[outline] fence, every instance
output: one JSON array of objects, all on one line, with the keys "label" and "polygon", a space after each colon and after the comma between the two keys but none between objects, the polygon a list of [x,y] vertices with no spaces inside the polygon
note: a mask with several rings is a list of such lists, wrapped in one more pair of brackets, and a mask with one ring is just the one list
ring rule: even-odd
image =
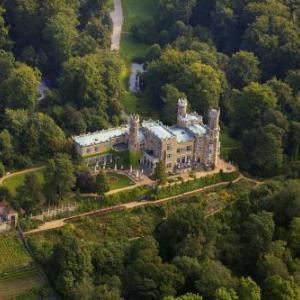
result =
[{"label": "fence", "polygon": [[42,220],[44,220],[44,218],[51,218],[66,212],[71,212],[77,209],[77,205],[75,202],[74,204],[60,207],[46,210],[47,211],[43,211],[42,214],[34,216],[31,216],[31,219]]}]

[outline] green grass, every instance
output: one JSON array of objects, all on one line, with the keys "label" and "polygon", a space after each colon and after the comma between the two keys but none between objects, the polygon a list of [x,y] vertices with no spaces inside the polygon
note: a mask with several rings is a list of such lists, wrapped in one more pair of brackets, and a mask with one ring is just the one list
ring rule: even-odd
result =
[{"label": "green grass", "polygon": [[132,26],[140,23],[146,20],[150,20],[154,18],[155,12],[157,6],[158,0],[123,0],[122,2],[124,14],[124,22],[121,39],[120,54],[123,62],[122,67],[121,78],[122,84],[124,91],[123,106],[125,111],[130,114],[130,113],[143,112],[143,108],[140,112],[139,108],[144,107],[144,105],[139,105],[143,100],[141,97],[135,94],[128,91],[128,79],[130,75],[130,71],[131,63],[135,61],[140,62],[145,60],[145,56],[147,52],[151,45],[150,45],[136,41],[130,32]]},{"label": "green grass", "polygon": [[109,184],[110,190],[118,189],[126,187],[134,184],[134,182],[128,177],[124,175],[110,172],[106,172],[108,173],[106,174]]},{"label": "green grass", "polygon": [[[0,300],[12,299],[34,288],[40,288],[46,285],[44,281],[37,269],[33,264],[32,258],[29,255],[17,237],[15,233],[0,234]],[[27,300],[31,298],[23,298]]]},{"label": "green grass", "polygon": [[224,131],[221,131],[220,142],[221,140],[221,157],[227,160],[231,151],[239,146],[239,142],[236,140],[235,140],[229,136],[226,130],[222,130]]},{"label": "green grass", "polygon": [[[10,192],[14,195],[16,193],[16,189],[24,183],[25,177],[28,173],[27,174],[23,174],[14,176],[7,179],[3,181],[3,186],[7,187]],[[39,171],[35,171],[35,173],[37,176],[41,184],[44,182],[44,171],[42,170],[37,170]]]},{"label": "green grass", "polygon": [[8,233],[10,234],[1,234],[0,237],[0,273],[5,271],[8,270],[16,268],[24,267],[31,263],[31,258],[25,250],[18,239],[17,238],[15,234]]}]

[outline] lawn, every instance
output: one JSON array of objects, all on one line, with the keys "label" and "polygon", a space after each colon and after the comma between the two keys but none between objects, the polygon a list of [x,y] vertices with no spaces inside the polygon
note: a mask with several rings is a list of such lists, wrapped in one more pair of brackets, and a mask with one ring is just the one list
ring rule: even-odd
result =
[{"label": "lawn", "polygon": [[124,14],[124,23],[122,32],[121,41],[120,54],[123,62],[122,66],[121,79],[124,90],[125,90],[123,104],[124,108],[127,113],[136,113],[138,110],[138,104],[141,100],[140,97],[132,93],[127,90],[128,84],[128,79],[130,75],[130,66],[133,61],[141,62],[145,60],[145,56],[148,50],[151,45],[139,42],[134,39],[130,31],[131,27],[136,24],[138,24],[146,20],[150,20],[154,18],[155,11],[157,6],[158,0],[123,0],[122,2]]},{"label": "lawn", "polygon": [[123,188],[132,185],[134,185],[134,182],[128,177],[124,175],[111,172],[107,172],[106,174],[108,181],[110,189],[111,190]]},{"label": "lawn", "polygon": [[227,160],[231,151],[239,146],[239,142],[236,140],[235,140],[229,136],[226,130],[222,130],[224,131],[221,131],[220,142],[221,140],[221,157]]},{"label": "lawn", "polygon": [[[25,177],[28,173],[27,174],[23,174],[14,176],[7,179],[3,181],[3,185],[8,188],[10,192],[14,195],[16,193],[16,189],[24,183]],[[35,171],[35,173],[37,176],[41,184],[43,184],[44,180],[44,171],[42,170],[37,170],[39,171]]]}]

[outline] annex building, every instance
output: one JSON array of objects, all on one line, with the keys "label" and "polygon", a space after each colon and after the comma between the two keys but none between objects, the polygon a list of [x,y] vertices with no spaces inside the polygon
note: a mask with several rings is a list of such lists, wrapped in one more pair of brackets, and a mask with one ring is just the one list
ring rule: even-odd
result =
[{"label": "annex building", "polygon": [[188,114],[187,109],[188,104],[186,99],[179,99],[178,103],[177,124],[170,127],[163,124],[159,121],[147,120],[140,122],[139,115],[130,115],[128,125],[95,132],[73,137],[78,154],[89,161],[96,162],[102,162],[108,159],[110,149],[127,149],[131,152],[141,152],[141,164],[148,168],[153,170],[159,161],[164,161],[168,173],[177,173],[194,170],[208,170],[217,167],[220,150],[220,128],[219,124],[220,110],[210,109],[208,113],[208,123],[204,125],[202,116],[195,112]]}]

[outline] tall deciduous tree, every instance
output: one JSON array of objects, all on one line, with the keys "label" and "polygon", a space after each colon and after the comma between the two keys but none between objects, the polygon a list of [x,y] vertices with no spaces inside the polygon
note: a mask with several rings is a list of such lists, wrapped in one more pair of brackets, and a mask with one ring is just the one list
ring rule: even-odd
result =
[{"label": "tall deciduous tree", "polygon": [[41,79],[41,75],[39,71],[28,66],[24,64],[20,64],[14,69],[11,72],[7,79],[3,81],[0,87],[0,94],[3,100],[2,108],[10,108],[17,109],[15,108],[29,109],[33,109],[36,103],[38,96],[38,87],[40,83]]},{"label": "tall deciduous tree", "polygon": [[261,290],[257,283],[252,280],[252,278],[248,277],[247,278],[243,277],[240,279],[239,292],[239,299],[242,300],[261,300]]},{"label": "tall deciduous tree", "polygon": [[165,165],[163,161],[159,161],[156,166],[154,173],[154,178],[159,181],[159,183],[163,184],[166,183],[167,178],[166,169]]},{"label": "tall deciduous tree", "polygon": [[70,159],[67,154],[57,154],[54,158],[49,160],[45,171],[45,191],[49,202],[57,200],[57,196],[61,201],[66,194],[66,193],[71,191],[75,184],[76,179],[74,173],[74,168]]},{"label": "tall deciduous tree", "polygon": [[41,209],[41,207],[44,201],[44,196],[42,192],[42,187],[41,183],[39,179],[35,173],[31,173],[25,176],[24,185],[22,185],[17,189],[16,200],[18,206],[25,210],[26,214],[29,214],[34,213]]},{"label": "tall deciduous tree", "polygon": [[229,61],[228,66],[226,71],[229,81],[234,88],[242,88],[248,85],[252,82],[255,82],[259,80],[260,76],[259,62],[257,58],[253,53],[245,51],[241,51],[234,54]]}]

